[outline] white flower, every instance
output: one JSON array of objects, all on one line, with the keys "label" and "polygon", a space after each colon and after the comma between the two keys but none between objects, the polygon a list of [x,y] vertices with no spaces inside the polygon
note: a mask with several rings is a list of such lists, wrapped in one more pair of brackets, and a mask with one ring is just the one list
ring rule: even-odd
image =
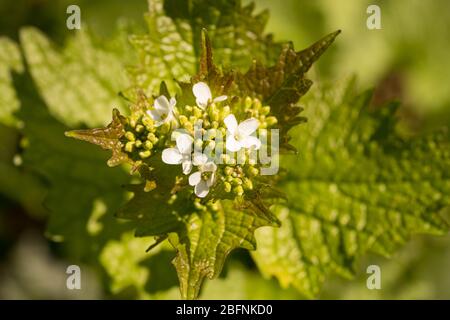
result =
[{"label": "white flower", "polygon": [[189,184],[194,187],[194,191],[197,196],[204,199],[209,192],[210,187],[213,185],[215,178],[215,172],[217,168],[216,164],[208,160],[207,156],[201,153],[194,153],[194,165],[198,166],[199,171],[192,173],[189,177]]},{"label": "white flower", "polygon": [[162,95],[155,99],[154,105],[154,109],[146,111],[147,113],[152,119],[156,121],[156,126],[159,126],[166,122],[171,121],[174,117],[174,111],[176,100],[173,96],[170,101],[164,96]]},{"label": "white flower", "polygon": [[206,83],[202,82],[197,82],[199,83],[194,84],[192,89],[198,106],[199,107],[204,110],[210,102],[218,102],[223,101],[227,99],[227,96],[225,95],[220,96],[213,99],[212,96],[211,91],[209,87]]},{"label": "white flower", "polygon": [[163,150],[162,155],[162,161],[167,164],[182,164],[183,173],[187,175],[191,172],[192,168],[191,154],[192,152],[193,139],[190,135],[186,134],[180,134],[176,139],[176,148],[167,148]]},{"label": "white flower", "polygon": [[259,139],[251,135],[256,131],[259,125],[259,121],[254,118],[250,118],[242,122],[238,125],[237,121],[234,115],[230,114],[223,120],[228,130],[227,134],[226,143],[226,147],[229,151],[233,152],[237,152],[242,148],[248,148],[255,147],[256,150],[260,148],[261,144]]}]

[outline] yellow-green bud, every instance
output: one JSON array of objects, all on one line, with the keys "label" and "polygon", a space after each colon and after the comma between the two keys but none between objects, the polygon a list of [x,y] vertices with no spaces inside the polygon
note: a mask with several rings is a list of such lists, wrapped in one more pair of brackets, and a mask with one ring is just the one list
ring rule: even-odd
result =
[{"label": "yellow-green bud", "polygon": [[262,107],[260,114],[261,113],[263,115],[268,115],[270,112],[270,106],[266,106]]},{"label": "yellow-green bud", "polygon": [[144,143],[144,148],[148,150],[151,150],[153,147],[153,143],[148,140]]},{"label": "yellow-green bud", "polygon": [[154,144],[156,144],[158,142],[158,138],[156,137],[154,133],[150,133],[147,135],[147,139]]},{"label": "yellow-green bud", "polygon": [[252,98],[247,96],[244,101],[244,105],[246,109],[250,108],[252,106],[253,102]]},{"label": "yellow-green bud", "polygon": [[232,187],[230,183],[228,182],[224,182],[224,191],[228,193],[231,192]]},{"label": "yellow-green bud", "polygon": [[148,192],[155,189],[156,187],[156,182],[154,181],[146,180],[145,182],[144,191],[147,192]]},{"label": "yellow-green bud", "polygon": [[144,159],[149,157],[151,154],[152,153],[148,150],[144,151],[139,152],[139,156]]},{"label": "yellow-green bud", "polygon": [[243,195],[244,191],[243,187],[240,185],[238,186],[233,189],[234,193],[238,195],[239,196]]},{"label": "yellow-green bud", "polygon": [[140,133],[141,132],[144,130],[144,126],[140,124],[137,124],[135,128],[136,132]]},{"label": "yellow-green bud", "polygon": [[125,146],[125,151],[130,153],[132,152],[134,147],[134,142],[132,141],[130,141],[126,143]]},{"label": "yellow-green bud", "polygon": [[180,115],[178,118],[181,125],[183,125],[187,122],[189,121],[187,117],[184,115]]},{"label": "yellow-green bud", "polygon": [[253,184],[251,180],[247,178],[244,178],[243,181],[243,187],[248,190],[252,190],[253,188]]},{"label": "yellow-green bud", "polygon": [[169,133],[171,126],[169,122],[164,122],[166,123],[163,123],[160,127],[161,132],[165,134]]},{"label": "yellow-green bud", "polygon": [[142,141],[138,139],[138,140],[135,141],[135,145],[138,149],[139,148],[142,146]]},{"label": "yellow-green bud", "polygon": [[254,104],[254,108],[257,110],[260,110],[262,107],[261,101],[258,99],[254,99],[253,104]]},{"label": "yellow-green bud", "polygon": [[222,109],[221,114],[220,114],[222,119],[223,119],[230,114],[231,110],[229,106],[224,106]]},{"label": "yellow-green bud", "polygon": [[234,170],[232,167],[226,166],[224,170],[224,173],[227,175],[233,175],[231,174],[235,171]]},{"label": "yellow-green bud", "polygon": [[250,175],[255,176],[257,176],[259,174],[259,170],[255,167],[249,167],[248,171]]},{"label": "yellow-green bud", "polygon": [[203,112],[200,108],[194,107],[193,112],[194,116],[197,118],[202,118]]},{"label": "yellow-green bud", "polygon": [[243,183],[242,179],[238,178],[236,178],[233,180],[234,184],[238,185],[242,185]]},{"label": "yellow-green bud", "polygon": [[132,133],[134,132],[128,131],[125,133],[125,137],[130,141],[135,141],[135,135]]},{"label": "yellow-green bud", "polygon": [[219,121],[219,111],[215,110],[214,109],[211,113],[210,117],[212,121]]},{"label": "yellow-green bud", "polygon": [[154,124],[153,120],[149,117],[143,117],[142,122],[143,124],[149,131],[154,129]]},{"label": "yellow-green bud", "polygon": [[268,117],[267,116],[266,121],[267,125],[270,126],[274,125],[278,122],[276,117],[272,116]]}]

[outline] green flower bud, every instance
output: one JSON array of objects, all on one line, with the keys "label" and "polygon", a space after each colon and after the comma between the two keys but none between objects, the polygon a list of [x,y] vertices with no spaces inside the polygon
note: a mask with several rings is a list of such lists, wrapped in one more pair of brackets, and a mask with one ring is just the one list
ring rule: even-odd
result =
[{"label": "green flower bud", "polygon": [[227,166],[224,168],[224,173],[229,176],[233,174],[232,173],[234,172],[234,169],[231,167]]},{"label": "green flower bud", "polygon": [[198,120],[198,118],[194,116],[189,116],[189,121],[191,124],[195,124]]},{"label": "green flower bud", "polygon": [[263,115],[268,115],[270,112],[270,106],[266,106],[262,107],[260,114],[261,113]]},{"label": "green flower bud", "polygon": [[266,118],[266,122],[268,126],[272,126],[276,124],[277,124],[278,121],[276,117],[272,116]]},{"label": "green flower bud", "polygon": [[228,193],[231,192],[232,187],[230,183],[228,182],[224,182],[224,191]]},{"label": "green flower bud", "polygon": [[149,157],[150,157],[151,153],[151,151],[147,150],[145,151],[143,151],[139,152],[139,156],[143,159],[145,159]]},{"label": "green flower bud", "polygon": [[210,115],[211,120],[214,121],[219,121],[219,111],[215,110],[213,110]]},{"label": "green flower bud", "polygon": [[195,107],[194,106],[193,113],[196,118],[202,118],[203,114],[203,110],[199,109],[201,108]]},{"label": "green flower bud", "polygon": [[253,189],[253,184],[251,180],[247,178],[243,178],[243,185],[244,189],[251,190]]},{"label": "green flower bud", "polygon": [[128,130],[125,134],[126,139],[130,141],[135,141],[135,136],[133,132],[129,131]]},{"label": "green flower bud", "polygon": [[247,96],[244,101],[244,105],[245,109],[250,109],[253,103],[253,101],[251,97]]},{"label": "green flower bud", "polygon": [[154,133],[150,133],[147,135],[147,139],[152,143],[155,144],[157,143],[159,139],[156,137]]},{"label": "green flower bud", "polygon": [[142,124],[148,129],[146,130],[152,131],[154,128],[154,124],[153,120],[149,117],[143,117],[142,122]]},{"label": "green flower bud", "polygon": [[243,195],[244,191],[243,187],[240,185],[236,187],[233,190],[236,195],[241,196]]},{"label": "green flower bud", "polygon": [[220,114],[220,118],[223,119],[231,113],[231,110],[229,106],[224,106],[221,111]]},{"label": "green flower bud", "polygon": [[156,187],[156,182],[154,181],[146,180],[145,182],[144,191],[147,192],[148,192],[155,189]]},{"label": "green flower bud", "polygon": [[187,117],[184,115],[180,115],[178,118],[181,125],[184,126],[185,123],[189,121]]},{"label": "green flower bud", "polygon": [[259,170],[255,167],[252,166],[248,168],[248,173],[252,176],[257,176],[259,174]]},{"label": "green flower bud", "polygon": [[139,148],[142,146],[142,141],[138,139],[138,140],[135,141],[135,145],[138,149]]},{"label": "green flower bud", "polygon": [[191,122],[187,122],[184,124],[184,128],[189,131],[193,131],[194,127],[193,129],[193,124]]},{"label": "green flower bud", "polygon": [[129,153],[131,153],[133,151],[134,147],[134,142],[132,141],[130,141],[126,143],[125,147],[125,151]]},{"label": "green flower bud", "polygon": [[258,99],[254,99],[253,103],[254,107],[254,109],[259,110],[257,111],[261,110],[262,106],[261,101]]},{"label": "green flower bud", "polygon": [[139,133],[144,131],[144,129],[145,129],[143,125],[139,124],[138,125],[137,124],[135,128],[136,132],[137,132]]},{"label": "green flower bud", "polygon": [[166,122],[164,123],[159,127],[162,129],[160,129],[162,133],[166,134],[167,132],[168,134],[171,128],[171,126],[169,122]]},{"label": "green flower bud", "polygon": [[239,178],[235,178],[233,181],[235,185],[242,185],[243,183],[242,179]]},{"label": "green flower bud", "polygon": [[145,140],[144,147],[145,149],[150,150],[153,148],[153,143],[148,140],[146,142]]}]

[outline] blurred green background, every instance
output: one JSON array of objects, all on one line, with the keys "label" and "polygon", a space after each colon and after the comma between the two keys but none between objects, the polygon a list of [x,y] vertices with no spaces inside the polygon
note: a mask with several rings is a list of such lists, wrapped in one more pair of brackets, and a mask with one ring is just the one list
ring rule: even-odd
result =
[{"label": "blurred green background", "polygon": [[[362,88],[376,87],[375,104],[394,99],[402,102],[400,116],[404,118],[408,130],[428,130],[450,122],[450,64],[447,60],[450,49],[450,2],[446,0],[421,1],[417,0],[375,1],[347,0],[343,1],[323,0],[255,0],[258,10],[269,8],[271,15],[266,31],[274,33],[276,40],[292,40],[297,49],[304,48],[320,37],[336,29],[343,29],[342,35],[312,72],[314,81],[336,81],[355,73]],[[19,154],[23,141],[16,129],[0,125],[0,299],[26,298],[86,298],[90,299],[146,297],[144,291],[156,292],[151,298],[176,298],[178,289],[174,271],[167,267],[172,255],[163,248],[154,258],[145,259],[141,256],[132,256],[132,248],[145,248],[145,243],[128,235],[121,243],[111,243],[100,259],[124,259],[123,263],[140,262],[133,275],[120,275],[111,288],[106,285],[105,275],[94,267],[83,266],[83,289],[70,291],[65,288],[65,268],[71,263],[60,244],[51,242],[44,237],[47,213],[42,203],[46,193],[46,182],[26,170],[11,170],[11,164],[20,164]],[[390,260],[374,256],[367,256],[358,263],[357,277],[351,281],[335,278],[327,280],[320,298],[343,299],[415,298],[426,299],[450,299],[450,235],[440,238],[417,236]],[[38,27],[56,43],[62,45],[73,32],[65,28],[68,4],[80,5],[83,27],[88,27],[100,38],[110,38],[118,24],[126,22],[133,25],[134,29],[144,31],[143,13],[147,8],[146,0],[17,0],[0,2],[0,35],[16,40],[21,27],[29,25]],[[282,289],[274,279],[262,279],[247,252],[238,250],[232,254],[220,279],[206,283],[202,297],[213,299],[302,299],[294,289]],[[382,269],[382,290],[367,290],[365,269],[370,264],[379,264]],[[366,8],[370,3],[381,6],[382,30],[368,30],[366,26]],[[148,284],[145,280],[145,267],[148,263],[156,274]],[[126,286],[131,283],[141,283],[141,289],[129,291]],[[7,175],[13,179],[3,179]]]}]

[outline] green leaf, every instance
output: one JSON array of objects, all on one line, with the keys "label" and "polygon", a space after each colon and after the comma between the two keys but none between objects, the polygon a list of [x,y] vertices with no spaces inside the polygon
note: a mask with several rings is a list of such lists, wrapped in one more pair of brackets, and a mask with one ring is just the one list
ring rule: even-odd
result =
[{"label": "green leaf", "polygon": [[124,118],[117,109],[113,110],[112,122],[105,128],[81,130],[76,130],[65,132],[66,136],[89,142],[98,145],[104,149],[112,150],[112,156],[107,162],[109,166],[115,166],[128,160],[127,155],[122,152],[121,148],[122,146],[119,140],[124,134]]},{"label": "green leaf", "polygon": [[298,300],[302,296],[294,289],[282,289],[275,280],[268,280],[261,277],[257,270],[244,267],[241,263],[231,260],[226,266],[226,275],[214,281],[207,282],[201,294],[199,299],[218,300]]},{"label": "green leaf", "polygon": [[218,1],[196,0],[177,1],[171,0],[149,0],[149,11],[146,18],[149,33],[145,35],[137,35],[130,37],[130,41],[137,49],[140,62],[138,66],[127,68],[134,86],[144,89],[149,96],[157,91],[162,80],[166,81],[170,91],[175,92],[177,81],[187,81],[197,71],[197,62],[201,52],[200,43],[202,29],[207,29],[212,39],[216,57],[222,66],[246,70],[254,58],[264,63],[273,63],[280,52],[281,45],[273,42],[271,35],[265,35],[264,30],[268,17],[268,12],[264,11],[255,15],[253,3],[243,7],[240,0],[222,0]]},{"label": "green leaf", "polygon": [[127,298],[152,299],[179,299],[179,293],[175,271],[171,272],[167,269],[167,265],[175,254],[167,242],[160,245],[149,253],[145,252],[150,242],[154,241],[150,238],[135,238],[132,232],[126,232],[117,240],[111,240],[105,245],[100,254],[100,260],[111,280],[110,287],[111,292],[115,295]]},{"label": "green leaf", "polygon": [[177,256],[173,262],[177,270],[180,283],[181,294],[183,299],[194,299],[198,296],[204,277],[211,279],[216,278],[220,273],[222,269],[226,258],[231,251],[236,248],[244,248],[248,250],[254,250],[256,246],[254,232],[258,227],[270,225],[268,221],[251,214],[233,209],[226,200],[215,210],[208,210],[190,215],[185,227],[185,231],[179,235],[173,234],[169,239],[177,251]]},{"label": "green leaf", "polygon": [[[126,49],[119,46],[100,44],[86,31],[78,31],[68,41],[62,49],[56,47],[48,38],[35,28],[23,28],[20,33],[21,44],[28,67],[39,91],[49,109],[50,114],[58,120],[69,126],[77,126],[84,123],[90,127],[103,124],[107,121],[112,107],[123,108],[125,102],[117,96],[120,89],[126,87],[126,75],[123,69],[128,57],[121,51]],[[115,41],[119,41],[123,34],[119,33]]]},{"label": "green leaf", "polygon": [[[106,241],[120,236],[122,231],[133,227],[126,223],[119,223],[113,218],[114,211],[125,201],[125,191],[117,187],[130,181],[128,175],[122,169],[110,170],[104,165],[106,160],[105,155],[93,146],[80,144],[65,137],[64,133],[72,122],[83,119],[75,117],[70,120],[60,120],[55,117],[69,119],[73,110],[77,109],[80,114],[93,110],[90,105],[81,103],[73,95],[72,88],[60,88],[59,98],[67,104],[58,105],[58,115],[51,113],[51,108],[38,92],[39,83],[43,88],[42,95],[50,94],[48,90],[54,90],[46,86],[57,78],[71,79],[71,75],[63,74],[67,70],[62,66],[50,65],[55,57],[60,57],[58,52],[51,51],[39,51],[40,45],[48,44],[48,40],[34,29],[27,29],[21,32],[22,44],[28,54],[26,62],[40,77],[33,80],[28,72],[14,75],[14,86],[19,95],[21,109],[16,116],[25,123],[22,133],[27,137],[27,144],[23,156],[25,168],[37,174],[45,180],[50,189],[44,203],[50,212],[47,228],[47,235],[55,241],[64,241],[64,246],[73,258],[88,259],[95,262],[98,257],[98,253]],[[77,80],[91,83],[98,80],[98,75],[87,73]],[[84,92],[84,101],[99,101],[96,92]],[[104,99],[105,103],[114,100],[113,94],[109,92],[109,97]],[[51,55],[45,60],[41,60],[43,55]],[[89,121],[98,122],[98,117]]]},{"label": "green leaf", "polygon": [[19,47],[15,42],[5,37],[0,37],[0,93],[1,91],[0,100],[0,123],[11,126],[18,126],[18,119],[12,114],[19,109],[19,102],[17,98],[17,95],[12,85],[12,79],[11,72],[13,71],[19,73],[23,72],[23,63]]},{"label": "green leaf", "polygon": [[438,132],[415,137],[402,137],[395,129],[395,103],[375,111],[370,111],[371,91],[357,96],[354,82],[332,88],[313,90],[306,104],[306,115],[309,119],[307,124],[298,128],[295,135],[295,145],[302,154],[298,157],[284,158],[288,172],[281,188],[288,194],[289,201],[288,205],[273,207],[282,223],[280,229],[262,228],[257,233],[258,249],[253,255],[263,275],[277,277],[283,286],[292,285],[308,297],[315,297],[328,274],[336,273],[346,277],[352,276],[354,261],[367,250],[388,256],[407,241],[411,235],[419,233],[444,234],[450,229],[438,212],[450,204],[450,171],[449,132],[447,127]]},{"label": "green leaf", "polygon": [[[160,237],[159,241],[169,235],[170,242],[177,251],[177,255],[173,262],[177,270],[182,299],[195,299],[198,295],[205,277],[212,279],[218,276],[228,255],[233,249],[241,247],[250,250],[255,249],[254,229],[266,225],[275,226],[275,223],[261,217],[256,213],[252,214],[248,211],[244,212],[233,208],[231,201],[224,201],[202,205],[183,189],[175,194],[168,192],[176,177],[173,171],[157,167],[151,174],[158,187],[146,192],[143,185],[133,185],[128,188],[134,193],[133,198],[118,212],[117,217],[137,222],[136,236],[155,236]],[[141,176],[149,178],[151,173],[143,172]]]},{"label": "green leaf", "polygon": [[259,62],[255,61],[250,69],[243,75],[238,73],[236,81],[238,86],[242,93],[259,98],[263,104],[271,106],[271,112],[278,120],[280,132],[280,149],[287,151],[296,149],[289,143],[290,137],[286,134],[292,127],[301,123],[307,119],[298,115],[303,109],[295,105],[304,94],[308,91],[312,84],[311,80],[305,78],[305,74],[316,60],[322,55],[333,42],[340,33],[340,30],[328,35],[315,43],[308,48],[298,52],[293,49],[292,44],[285,44],[277,62],[274,66],[266,67]]}]

